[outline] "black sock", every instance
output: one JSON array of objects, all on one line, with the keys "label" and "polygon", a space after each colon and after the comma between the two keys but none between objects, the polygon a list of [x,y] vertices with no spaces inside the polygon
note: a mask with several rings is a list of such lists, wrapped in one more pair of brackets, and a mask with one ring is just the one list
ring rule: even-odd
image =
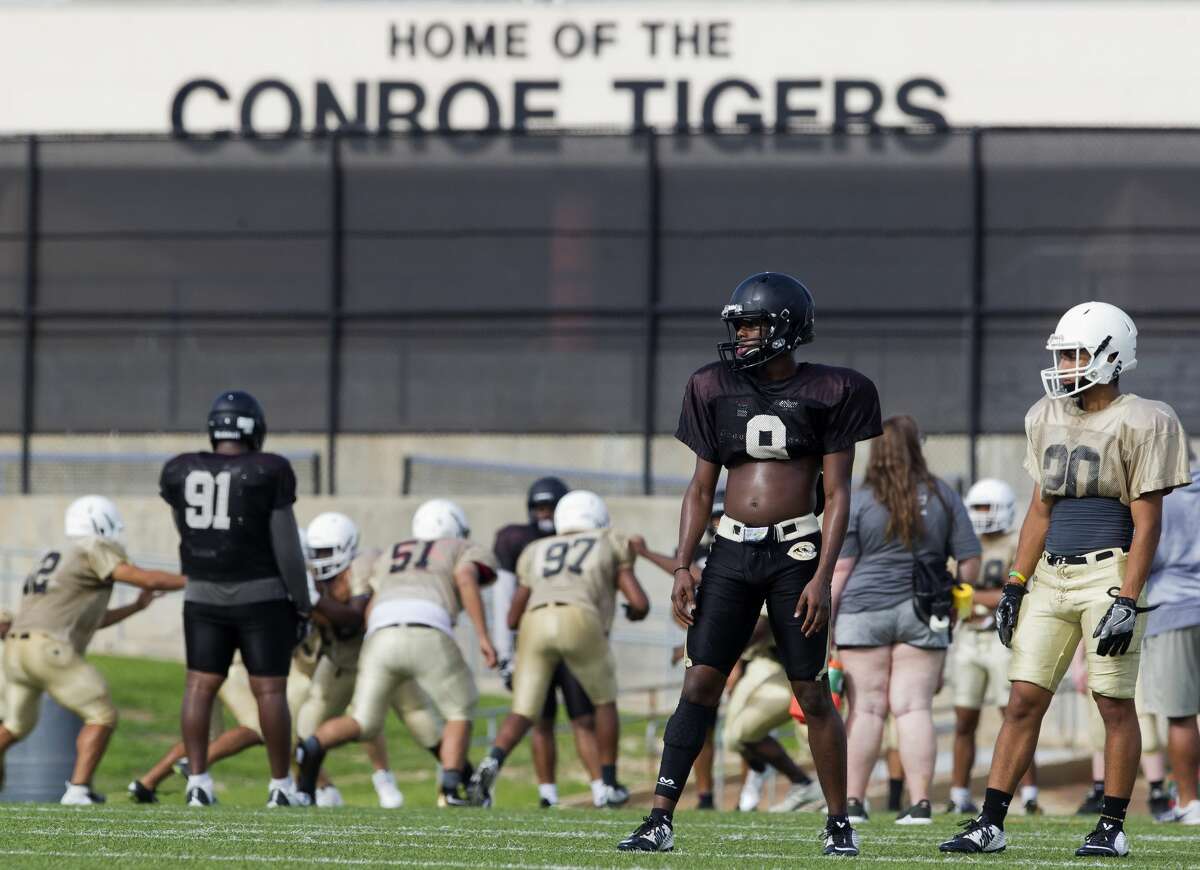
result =
[{"label": "black sock", "polygon": [[610,765],[602,765],[601,772],[601,776],[603,783],[607,786],[614,787],[617,785],[616,772],[616,764]]},{"label": "black sock", "polygon": [[1150,782],[1149,784],[1151,792],[1160,791],[1164,791],[1164,780],[1159,780]]},{"label": "black sock", "polygon": [[462,772],[458,770],[449,770],[443,770],[441,777],[441,781],[443,792],[452,793],[456,793],[462,782]]},{"label": "black sock", "polygon": [[664,746],[655,791],[656,795],[675,801],[679,800],[692,767],[703,747],[709,730],[714,724],[717,711],[715,707],[709,707],[681,699],[677,708],[664,729]]},{"label": "black sock", "polygon": [[793,784],[806,785],[811,784],[812,780],[803,770],[800,770],[797,779],[793,780]]},{"label": "black sock", "polygon": [[837,815],[831,814],[827,817],[829,822],[840,825],[849,825],[849,820],[846,814]]},{"label": "black sock", "polygon": [[756,759],[751,760],[747,760],[748,767],[755,772],[761,774],[766,772],[767,766],[763,761]]},{"label": "black sock", "polygon": [[665,822],[670,825],[672,821],[672,811],[664,809],[654,808],[650,811],[649,817],[651,822],[658,823]]},{"label": "black sock", "polygon": [[1095,781],[1094,779],[1092,786],[1092,791],[1095,796],[1103,796],[1104,790],[1104,780]]},{"label": "black sock", "polygon": [[495,759],[497,762],[498,766],[502,766],[507,756],[507,752],[499,747],[494,745],[489,752],[489,757]]},{"label": "black sock", "polygon": [[894,779],[889,779],[888,790],[888,800],[887,809],[890,811],[899,811],[901,808],[901,804],[904,782],[904,778]]},{"label": "black sock", "polygon": [[698,798],[698,809],[713,809],[715,805],[714,802],[714,795],[710,792],[700,792]]},{"label": "black sock", "polygon": [[1123,799],[1114,797],[1106,794],[1104,795],[1101,813],[1101,819],[1115,823],[1116,829],[1123,830],[1123,825],[1130,800],[1127,798]]},{"label": "black sock", "polygon": [[1013,795],[991,788],[987,788],[983,807],[982,814],[988,821],[1003,830],[1005,820]]}]

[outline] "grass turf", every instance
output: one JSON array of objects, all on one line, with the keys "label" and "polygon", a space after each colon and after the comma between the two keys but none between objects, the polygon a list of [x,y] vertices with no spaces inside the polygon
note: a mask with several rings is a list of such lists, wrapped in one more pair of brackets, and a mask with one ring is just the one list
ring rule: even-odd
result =
[{"label": "grass turf", "polygon": [[[814,814],[777,815],[681,812],[676,819],[677,851],[669,855],[623,854],[615,851],[615,842],[638,822],[637,812],[570,810],[464,810],[406,809],[391,812],[367,808],[271,810],[222,806],[201,810],[162,805],[142,807],[119,805],[86,809],[34,806],[0,808],[0,865],[27,868],[93,868],[100,862],[112,866],[178,866],[263,867],[377,866],[470,868],[623,867],[667,866],[697,868],[813,866],[831,861],[820,856],[819,830],[823,819]],[[915,866],[967,864],[994,867],[1080,867],[1106,864],[1103,859],[1076,859],[1072,853],[1089,826],[1085,821],[1044,817],[1014,820],[1009,827],[1012,844],[1006,853],[970,858],[939,855],[935,844],[954,830],[955,822],[945,817],[923,828],[900,828],[886,821],[862,825],[863,862]],[[1180,867],[1200,865],[1200,838],[1185,829],[1137,821],[1130,826],[1134,853],[1121,866]]]}]

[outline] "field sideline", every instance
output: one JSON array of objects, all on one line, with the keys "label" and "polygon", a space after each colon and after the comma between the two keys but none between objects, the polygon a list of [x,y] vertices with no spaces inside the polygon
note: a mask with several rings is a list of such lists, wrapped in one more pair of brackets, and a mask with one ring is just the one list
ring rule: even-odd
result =
[{"label": "field sideline", "polygon": [[[669,855],[622,854],[615,851],[615,842],[638,822],[639,813],[571,810],[504,811],[408,809],[392,812],[370,809],[268,811],[221,807],[199,811],[177,806],[138,807],[120,804],[103,808],[73,809],[48,806],[0,806],[0,865],[27,868],[95,868],[100,860],[119,866],[159,866],[193,864],[227,867],[298,866],[359,866],[475,868],[653,867],[770,867],[827,865],[830,860],[819,854],[821,817],[815,814],[759,815],[680,813],[677,822],[677,851]],[[1090,825],[1084,820],[1043,818],[1015,820],[1009,827],[1014,843],[1005,854],[968,859],[944,857],[935,850],[938,839],[954,829],[955,821],[946,817],[925,828],[900,828],[886,821],[862,825],[863,861],[914,866],[968,864],[974,866],[1076,867],[1112,865],[1103,859],[1081,860],[1071,854]],[[1134,855],[1120,866],[1177,867],[1200,865],[1200,837],[1189,830],[1139,821],[1130,825]]]}]

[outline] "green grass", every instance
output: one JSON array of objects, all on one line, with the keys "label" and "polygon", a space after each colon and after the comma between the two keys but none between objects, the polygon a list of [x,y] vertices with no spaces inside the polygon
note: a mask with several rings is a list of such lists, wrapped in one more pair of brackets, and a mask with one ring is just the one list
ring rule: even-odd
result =
[{"label": "green grass", "polygon": [[[821,819],[813,814],[739,816],[733,813],[681,812],[677,818],[677,851],[670,855],[618,854],[614,843],[638,822],[637,813],[577,810],[440,810],[433,809],[247,810],[226,806],[194,811],[175,804],[144,807],[122,805],[100,808],[0,807],[0,866],[59,869],[98,866],[179,866],[262,867],[373,866],[446,868],[641,867],[717,868],[818,866],[832,860],[821,857],[818,837]],[[941,856],[935,844],[954,829],[953,820],[941,819],[925,829],[899,828],[888,822],[871,822],[861,827],[864,861],[903,866],[950,865],[1048,867],[1112,866],[1101,859],[1077,860],[1072,853],[1089,825],[1081,821],[1041,817],[1014,820],[1010,828],[1012,844],[1005,854],[969,858]],[[1130,825],[1134,855],[1120,866],[1180,867],[1200,865],[1200,838],[1183,829],[1139,821]]]}]

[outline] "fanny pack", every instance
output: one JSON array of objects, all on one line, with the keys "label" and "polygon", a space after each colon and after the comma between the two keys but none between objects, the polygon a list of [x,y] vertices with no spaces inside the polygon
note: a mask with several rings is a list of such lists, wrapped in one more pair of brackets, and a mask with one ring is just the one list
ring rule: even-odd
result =
[{"label": "fanny pack", "polygon": [[918,558],[914,546],[912,576],[913,608],[919,618],[934,631],[948,630],[950,626],[950,615],[952,607],[952,590],[955,585],[955,579],[946,568],[946,557],[949,553],[953,522],[953,516],[934,484],[932,488],[947,516],[947,533],[942,559],[922,560]]}]

